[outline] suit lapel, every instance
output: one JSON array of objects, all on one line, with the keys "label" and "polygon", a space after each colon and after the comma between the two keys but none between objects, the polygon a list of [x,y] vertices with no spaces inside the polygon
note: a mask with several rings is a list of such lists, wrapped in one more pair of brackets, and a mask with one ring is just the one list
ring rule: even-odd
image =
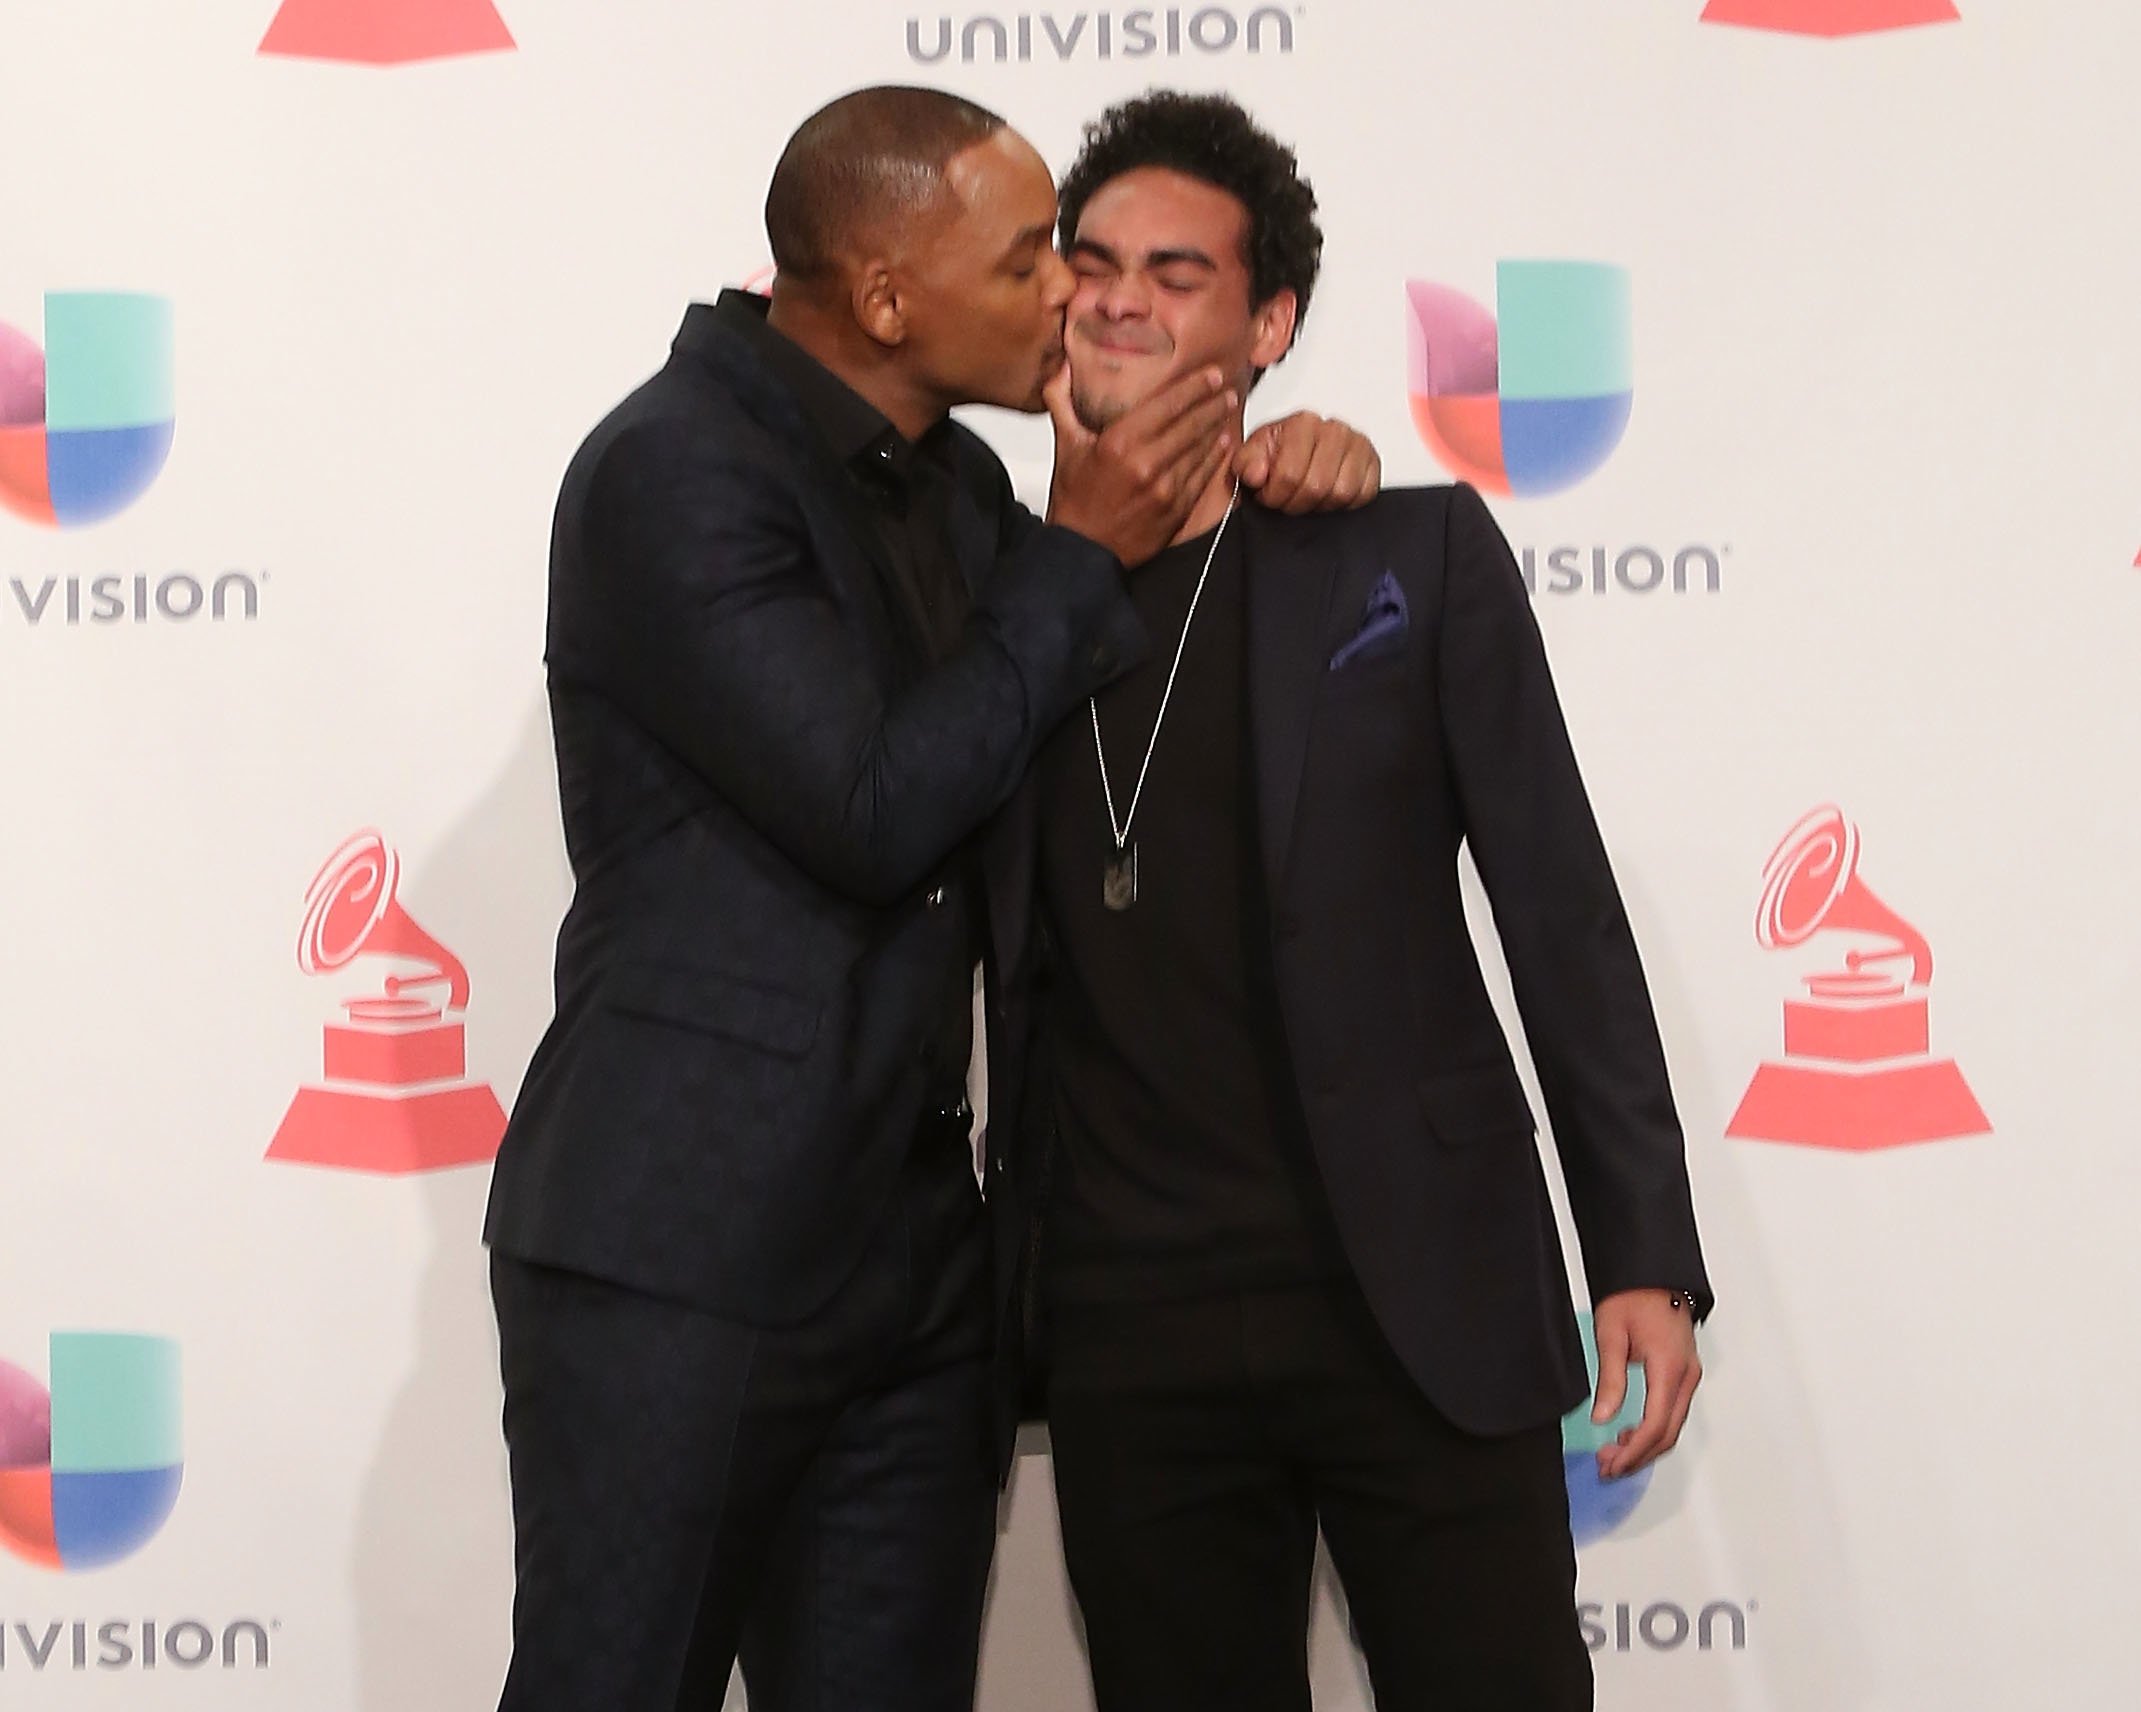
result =
[{"label": "suit lapel", "polygon": [[1314,707],[1329,652],[1323,647],[1339,565],[1332,533],[1277,518],[1251,505],[1243,510],[1247,656],[1246,673],[1259,834],[1268,896],[1278,898],[1290,848]]}]

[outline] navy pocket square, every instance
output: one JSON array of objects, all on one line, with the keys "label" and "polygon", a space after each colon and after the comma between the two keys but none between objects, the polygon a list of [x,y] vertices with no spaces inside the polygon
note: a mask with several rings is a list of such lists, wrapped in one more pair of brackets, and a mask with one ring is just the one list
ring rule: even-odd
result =
[{"label": "navy pocket square", "polygon": [[1403,590],[1393,574],[1386,570],[1372,590],[1363,610],[1359,628],[1331,657],[1328,669],[1335,672],[1343,669],[1364,655],[1380,650],[1383,645],[1402,638],[1409,630],[1409,610]]}]

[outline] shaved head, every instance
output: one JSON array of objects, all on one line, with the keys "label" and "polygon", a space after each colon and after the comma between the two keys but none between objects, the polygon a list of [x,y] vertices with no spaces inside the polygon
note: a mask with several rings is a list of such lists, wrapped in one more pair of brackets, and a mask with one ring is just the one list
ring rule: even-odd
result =
[{"label": "shaved head", "polygon": [[765,207],[767,231],[778,275],[800,282],[823,283],[838,272],[842,260],[897,237],[914,222],[951,209],[957,201],[944,176],[952,159],[1003,131],[1006,121],[978,105],[944,92],[916,87],[874,86],[840,97],[807,119],[789,141],[774,171]]},{"label": "shaved head", "polygon": [[1025,412],[1043,409],[1045,384],[1063,363],[1063,310],[1072,292],[1069,268],[1055,250],[1056,190],[1045,160],[996,114],[940,90],[876,85],[836,99],[804,122],[783,150],[766,199],[767,228],[776,265],[766,325],[805,350],[883,413],[909,439],[919,438],[959,403],[987,403]]}]

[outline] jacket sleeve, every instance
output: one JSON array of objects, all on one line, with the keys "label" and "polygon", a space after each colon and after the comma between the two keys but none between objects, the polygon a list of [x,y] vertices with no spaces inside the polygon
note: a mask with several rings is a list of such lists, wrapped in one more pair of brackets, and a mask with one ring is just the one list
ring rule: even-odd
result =
[{"label": "jacket sleeve", "polygon": [[950,850],[1008,798],[1048,730],[1144,643],[1114,556],[1072,532],[1040,525],[1022,529],[995,564],[954,653],[895,692],[880,684],[819,563],[787,477],[717,434],[657,420],[630,426],[604,449],[588,480],[579,549],[584,587],[568,636],[552,629],[551,670],[602,692],[689,765],[776,846],[823,885],[867,903],[886,904],[910,892]]},{"label": "jacket sleeve", "polygon": [[1712,1305],[1692,1208],[1683,1141],[1647,985],[1624,908],[1580,775],[1527,592],[1509,548],[1478,492],[1463,484],[1452,490],[1445,525],[1443,601],[1438,646],[1442,721],[1468,841],[1488,895],[1559,1152],[1593,1301],[1629,1288],[1660,1287],[1693,1292],[1700,1315]]}]

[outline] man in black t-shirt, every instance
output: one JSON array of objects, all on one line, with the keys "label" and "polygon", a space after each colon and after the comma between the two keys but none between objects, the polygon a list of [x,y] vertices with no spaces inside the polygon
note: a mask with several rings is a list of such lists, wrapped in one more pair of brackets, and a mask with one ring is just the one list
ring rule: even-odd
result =
[{"label": "man in black t-shirt", "polygon": [[[1605,1477],[1629,1475],[1674,1444],[1699,1376],[1693,1326],[1710,1304],[1676,1116],[1639,958],[1572,754],[1522,580],[1484,504],[1468,486],[1391,492],[1347,514],[1289,520],[1245,507],[1222,474],[1129,589],[1151,651],[1050,740],[1025,800],[1046,952],[1006,988],[1014,1023],[1032,1013],[1031,1049],[991,1090],[1026,1147],[1015,1177],[1031,1206],[1027,1317],[1045,1366],[1064,1541],[1102,1712],[1181,1706],[1288,1712],[1307,1707],[1307,1589],[1319,1528],[1342,1581],[1382,1712],[1554,1712],[1591,1704],[1589,1659],[1579,1633],[1558,1421],[1589,1382],[1529,1108],[1481,976],[1460,903],[1456,856],[1469,843],[1490,896],[1568,1185],[1600,1343],[1599,1419],[1617,1410],[1634,1360],[1649,1380],[1643,1420],[1599,1454]],[[1227,99],[1158,93],[1118,106],[1094,126],[1061,191],[1061,236],[1078,281],[1065,326],[1076,412],[1097,430],[1197,365],[1216,364],[1243,393],[1290,348],[1313,289],[1322,241],[1292,155]]]}]

